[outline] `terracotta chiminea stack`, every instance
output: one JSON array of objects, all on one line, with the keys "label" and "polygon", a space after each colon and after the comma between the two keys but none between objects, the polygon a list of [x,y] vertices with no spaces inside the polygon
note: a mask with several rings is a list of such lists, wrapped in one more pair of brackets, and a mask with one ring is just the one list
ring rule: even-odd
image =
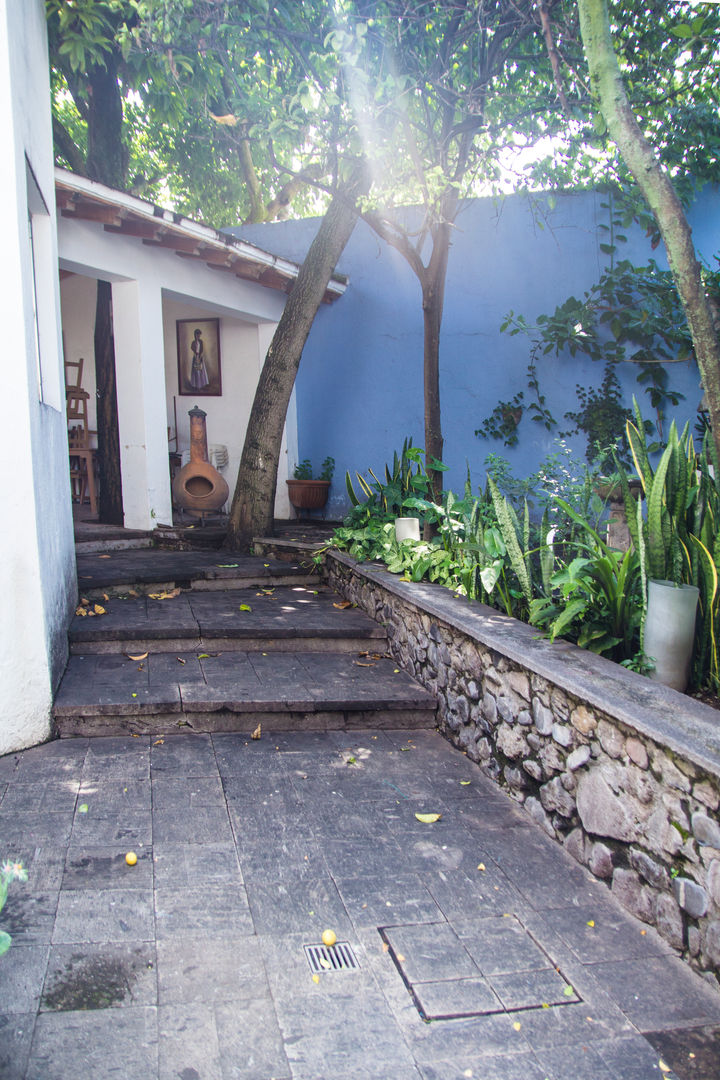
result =
[{"label": "terracotta chiminea stack", "polygon": [[173,502],[178,506],[191,512],[218,511],[227,501],[229,494],[228,484],[218,471],[209,463],[206,424],[206,413],[196,406],[188,412],[190,419],[190,461],[175,476],[172,486]]}]

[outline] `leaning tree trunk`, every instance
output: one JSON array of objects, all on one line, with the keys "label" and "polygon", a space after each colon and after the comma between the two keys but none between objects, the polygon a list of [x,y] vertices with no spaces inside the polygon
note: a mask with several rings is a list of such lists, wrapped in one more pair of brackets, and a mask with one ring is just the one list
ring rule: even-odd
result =
[{"label": "leaning tree trunk", "polygon": [[591,83],[608,130],[653,212],[665,244],[668,260],[687,319],[707,401],[715,447],[720,458],[720,347],[686,216],[670,179],[638,124],[629,103],[613,46],[606,0],[578,0],[582,39],[591,77]]},{"label": "leaning tree trunk", "polygon": [[114,343],[112,329],[112,303],[111,286],[109,282],[98,280],[97,285],[97,297],[94,341],[97,401],[98,458],[100,480],[98,506],[99,522],[123,526],[124,520],[121,479],[119,433],[118,425]]},{"label": "leaning tree trunk", "polygon": [[256,391],[249,420],[231,509],[226,542],[227,546],[237,550],[248,550],[255,535],[271,535],[280,451],[287,411],[304,345],[336,264],[352,233],[358,217],[357,199],[366,190],[367,180],[364,174],[350,182],[334,196],[308,252],[289,297],[267,353]]}]

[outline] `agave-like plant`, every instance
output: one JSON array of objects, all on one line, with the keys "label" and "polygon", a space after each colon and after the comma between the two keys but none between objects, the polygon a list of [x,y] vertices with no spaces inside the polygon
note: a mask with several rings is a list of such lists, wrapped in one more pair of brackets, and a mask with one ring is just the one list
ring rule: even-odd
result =
[{"label": "agave-like plant", "polygon": [[[637,424],[628,421],[626,431],[635,468],[642,487],[642,494],[638,500],[631,493],[627,474],[616,457],[615,463],[622,489],[628,523],[634,547],[640,557],[644,600],[643,623],[647,601],[647,578],[698,586],[700,598],[691,683],[696,688],[707,684],[720,686],[720,659],[718,653],[718,633],[720,629],[720,598],[718,594],[718,569],[720,557],[720,478],[713,441],[706,432],[700,454],[696,452],[687,424],[680,435],[675,424],[671,426],[667,444],[655,468],[651,465],[645,432],[638,405],[633,402]],[[643,500],[647,510],[643,515]]]}]

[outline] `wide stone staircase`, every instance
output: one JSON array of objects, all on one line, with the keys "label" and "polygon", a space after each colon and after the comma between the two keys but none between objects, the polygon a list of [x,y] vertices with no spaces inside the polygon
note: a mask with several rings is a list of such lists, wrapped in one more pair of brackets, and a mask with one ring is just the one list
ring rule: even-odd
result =
[{"label": "wide stone staircase", "polygon": [[79,606],[70,628],[70,659],[55,700],[54,719],[57,735],[159,734],[186,730],[196,732],[318,730],[367,727],[424,728],[435,726],[436,700],[391,660],[384,629],[322,585],[312,562],[239,556],[223,551],[171,551],[91,545],[78,553]]}]

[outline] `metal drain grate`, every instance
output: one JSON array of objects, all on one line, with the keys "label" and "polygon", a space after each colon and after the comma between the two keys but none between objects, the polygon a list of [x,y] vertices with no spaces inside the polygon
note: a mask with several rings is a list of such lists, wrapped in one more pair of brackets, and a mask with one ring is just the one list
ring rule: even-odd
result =
[{"label": "metal drain grate", "polygon": [[337,942],[334,946],[328,947],[323,944],[304,944],[303,948],[312,972],[319,974],[335,971],[341,971],[358,970],[360,966],[349,942]]}]

